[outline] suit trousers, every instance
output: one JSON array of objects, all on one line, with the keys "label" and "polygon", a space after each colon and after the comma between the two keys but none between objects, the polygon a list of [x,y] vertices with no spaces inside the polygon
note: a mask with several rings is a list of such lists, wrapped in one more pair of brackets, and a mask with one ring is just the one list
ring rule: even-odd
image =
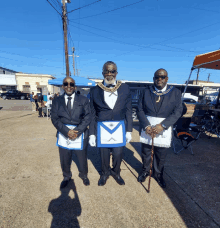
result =
[{"label": "suit trousers", "polygon": [[[163,175],[163,171],[165,162],[165,157],[166,159],[167,153],[169,148],[160,147],[154,146],[153,166],[152,172],[153,170],[153,175],[157,177],[159,173],[160,174]],[[143,168],[143,172],[149,172],[150,170],[151,156],[151,152],[152,146],[147,144],[142,143],[142,152],[141,157],[142,155]]]},{"label": "suit trousers", "polygon": [[73,153],[75,153],[77,157],[79,164],[79,177],[83,178],[86,177],[87,177],[88,171],[87,152],[88,140],[85,140],[84,138],[84,146],[83,150],[70,150],[59,147],[59,151],[61,168],[63,173],[64,178],[71,178],[72,176],[71,168],[72,158]]},{"label": "suit trousers", "polygon": [[[111,173],[112,172],[119,176],[120,172],[120,167],[123,157],[123,148],[125,147],[115,147],[113,148],[100,148],[101,159],[102,169],[102,175],[104,175],[109,176]],[[110,163],[110,154],[112,151],[112,159],[113,167],[111,170]]]}]

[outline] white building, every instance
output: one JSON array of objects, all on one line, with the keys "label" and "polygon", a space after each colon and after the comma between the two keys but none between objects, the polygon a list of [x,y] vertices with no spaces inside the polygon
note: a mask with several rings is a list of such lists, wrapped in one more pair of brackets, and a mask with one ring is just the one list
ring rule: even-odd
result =
[{"label": "white building", "polygon": [[54,93],[60,92],[60,88],[56,86],[50,85],[48,84],[48,80],[53,79],[55,79],[55,77],[51,75],[47,74],[36,74],[17,72],[6,68],[0,67],[0,92],[7,92],[8,90],[12,90],[17,89],[17,90],[29,93],[34,92],[35,94],[37,93],[41,93],[46,96],[47,92]]}]

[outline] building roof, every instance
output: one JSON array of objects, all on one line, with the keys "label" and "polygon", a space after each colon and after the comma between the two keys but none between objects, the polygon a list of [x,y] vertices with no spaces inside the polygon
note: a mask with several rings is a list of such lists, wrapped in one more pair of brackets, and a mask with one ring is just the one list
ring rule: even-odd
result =
[{"label": "building roof", "polygon": [[11,72],[12,73],[17,73],[19,72],[9,69],[5,68],[0,66],[0,69]]}]

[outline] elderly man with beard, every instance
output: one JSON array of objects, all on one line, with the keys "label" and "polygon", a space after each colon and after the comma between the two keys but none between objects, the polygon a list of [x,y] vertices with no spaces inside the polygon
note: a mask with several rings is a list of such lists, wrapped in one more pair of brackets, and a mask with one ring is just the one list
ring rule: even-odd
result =
[{"label": "elderly man with beard", "polygon": [[[110,173],[119,185],[124,185],[125,183],[120,174],[120,167],[123,157],[123,149],[126,144],[130,142],[131,138],[132,126],[132,115],[131,96],[129,86],[120,82],[122,81],[116,81],[117,67],[115,63],[111,61],[109,61],[104,64],[102,73],[104,77],[103,83],[98,83],[97,87],[91,88],[90,95],[90,101],[92,117],[93,117],[89,127],[89,135],[90,133],[89,141],[90,145],[99,147],[100,152],[101,156],[102,173],[98,183],[99,187],[105,185]],[[110,153],[112,153],[113,159],[113,168],[110,167]]]},{"label": "elderly man with beard", "polygon": [[72,176],[71,170],[72,154],[74,152],[78,158],[79,164],[79,176],[83,181],[86,186],[90,184],[89,180],[87,176],[88,172],[87,155],[87,151],[88,139],[89,133],[87,128],[90,123],[91,119],[91,115],[89,101],[87,98],[76,93],[75,92],[76,89],[75,82],[71,77],[66,77],[63,81],[63,88],[65,92],[62,96],[59,96],[53,100],[51,112],[51,120],[53,124],[57,130],[57,146],[59,147],[60,161],[64,179],[61,183],[60,189],[66,187],[70,180]]},{"label": "elderly man with beard", "polygon": [[146,178],[149,174],[151,158],[152,137],[154,137],[154,146],[153,169],[153,173],[155,179],[161,187],[165,188],[166,184],[163,178],[163,173],[165,160],[167,153],[167,149],[171,146],[172,132],[172,127],[175,122],[181,117],[182,112],[181,91],[176,88],[172,86],[167,85],[168,79],[168,72],[164,69],[158,69],[154,75],[154,85],[150,86],[144,90],[143,95],[139,100],[138,111],[138,117],[140,122],[141,132],[140,142],[142,142],[142,156],[143,168],[141,173],[138,178],[138,182],[144,182]]}]

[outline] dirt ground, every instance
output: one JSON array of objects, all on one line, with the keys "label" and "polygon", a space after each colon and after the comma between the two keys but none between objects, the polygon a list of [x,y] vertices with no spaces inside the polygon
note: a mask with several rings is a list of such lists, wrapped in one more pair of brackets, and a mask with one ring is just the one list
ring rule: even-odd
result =
[{"label": "dirt ground", "polygon": [[164,177],[168,188],[162,189],[152,178],[150,194],[146,191],[148,179],[142,184],[137,182],[137,177],[141,169],[140,144],[137,130],[138,122],[134,123],[132,143],[128,144],[124,152],[124,160],[121,166],[121,175],[125,181],[125,186],[119,186],[111,176],[106,185],[101,187],[97,185],[101,168],[100,159],[97,148],[88,148],[88,159],[90,186],[84,186],[78,175],[77,162],[74,155],[72,165],[73,179],[66,189],[60,191],[59,187],[62,179],[58,150],[56,146],[56,131],[50,119],[37,117],[38,113],[29,111],[0,111],[0,220],[0,227],[32,228],[61,227],[67,228],[71,227],[92,228],[126,228],[135,227],[139,228],[146,227],[154,228],[167,227],[205,227],[209,228],[220,227],[220,182],[219,178],[220,168],[220,139],[214,138],[209,139],[204,134],[193,146],[194,156],[187,150],[183,151],[177,156],[170,148],[166,162]]}]

